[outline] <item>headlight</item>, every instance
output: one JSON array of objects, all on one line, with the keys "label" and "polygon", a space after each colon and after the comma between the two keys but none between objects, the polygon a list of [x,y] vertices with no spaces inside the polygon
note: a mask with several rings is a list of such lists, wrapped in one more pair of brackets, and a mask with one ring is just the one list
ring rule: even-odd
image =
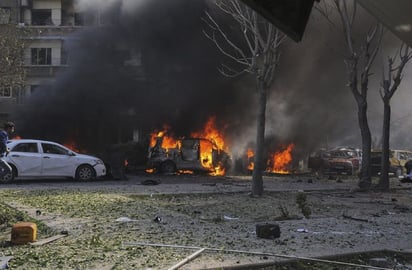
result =
[{"label": "headlight", "polygon": [[104,165],[103,161],[99,159],[97,159],[93,161],[96,163],[97,166],[99,164]]}]

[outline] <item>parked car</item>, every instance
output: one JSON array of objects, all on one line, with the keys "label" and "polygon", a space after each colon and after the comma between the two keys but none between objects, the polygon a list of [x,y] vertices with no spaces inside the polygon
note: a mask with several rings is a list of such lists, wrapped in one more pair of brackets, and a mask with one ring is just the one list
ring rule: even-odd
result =
[{"label": "parked car", "polygon": [[[390,150],[389,163],[389,173],[390,173],[398,177],[406,173],[405,165],[408,160],[412,159],[412,152],[407,150]],[[371,169],[372,175],[380,175],[382,156],[382,150],[378,149],[373,149],[371,152]]]},{"label": "parked car", "polygon": [[357,148],[347,147],[337,147],[328,150],[324,149],[320,149],[310,156],[308,160],[308,168],[315,172],[327,174],[341,174],[354,175],[359,172],[361,164],[361,152]]},{"label": "parked car", "polygon": [[29,178],[68,177],[80,180],[88,180],[106,175],[106,168],[102,160],[96,157],[77,153],[55,142],[39,140],[24,139],[12,140],[7,143],[7,147],[11,150],[5,158],[12,168],[12,172],[0,179],[1,182],[9,182],[17,178]]},{"label": "parked car", "polygon": [[402,175],[406,173],[406,168],[405,166],[406,162],[407,162],[412,159],[412,151],[406,150],[391,150],[392,156],[398,160],[399,160],[400,166],[402,167],[402,171],[401,173]]}]

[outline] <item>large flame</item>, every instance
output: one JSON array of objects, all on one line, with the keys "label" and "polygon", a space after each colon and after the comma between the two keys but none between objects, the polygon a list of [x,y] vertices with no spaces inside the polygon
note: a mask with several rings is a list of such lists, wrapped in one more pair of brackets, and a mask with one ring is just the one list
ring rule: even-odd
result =
[{"label": "large flame", "polygon": [[[276,151],[275,153],[271,154],[267,161],[267,165],[266,172],[285,174],[290,173],[290,171],[288,167],[292,161],[292,152],[295,146],[292,142],[285,149],[280,151]],[[254,153],[253,149],[249,148],[248,148],[246,153],[247,161],[247,169],[251,171],[254,169]]]},{"label": "large flame", "polygon": [[217,117],[213,116],[209,118],[204,127],[202,131],[192,132],[191,135],[192,137],[203,138],[208,139],[215,143],[218,149],[227,151],[228,150],[224,140],[223,131],[219,131],[216,126],[216,118]]},{"label": "large flame", "polygon": [[223,133],[217,129],[216,124],[216,118],[217,117],[213,116],[209,118],[204,127],[203,130],[191,133],[191,137],[203,138],[207,139],[213,142],[215,145],[210,144],[205,141],[201,141],[200,146],[200,153],[202,166],[209,169],[213,169],[214,172],[211,173],[211,175],[224,175],[225,171],[221,163],[217,165],[217,166],[213,168],[212,159],[212,151],[214,147],[219,151],[223,150],[228,151],[228,147],[225,144]]},{"label": "large flame", "polygon": [[247,169],[251,171],[254,169],[254,163],[253,159],[254,157],[254,153],[252,149],[250,148],[248,148],[246,156],[247,156],[247,163],[248,161]]},{"label": "large flame", "polygon": [[177,140],[171,136],[168,135],[170,128],[168,125],[164,125],[163,128],[163,130],[153,132],[151,135],[150,147],[154,147],[160,138],[161,140],[161,147],[165,149],[167,151],[171,148],[175,148],[177,145]]},{"label": "large flame", "polygon": [[295,145],[291,142],[284,150],[275,152],[276,153],[272,154],[267,164],[268,165],[267,170],[269,172],[278,173],[283,174],[290,173],[290,171],[288,167],[292,161],[292,150],[294,149]]}]

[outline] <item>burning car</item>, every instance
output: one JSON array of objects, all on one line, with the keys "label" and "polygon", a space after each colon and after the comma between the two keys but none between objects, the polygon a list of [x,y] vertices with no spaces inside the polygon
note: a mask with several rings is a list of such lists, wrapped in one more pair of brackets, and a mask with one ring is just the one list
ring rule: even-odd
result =
[{"label": "burning car", "polygon": [[204,172],[216,175],[224,175],[226,171],[230,168],[231,159],[228,153],[218,148],[216,144],[212,140],[201,138],[185,138],[176,141],[175,147],[171,148],[167,148],[163,146],[164,137],[160,136],[156,138],[154,146],[149,147],[148,162],[148,170],[156,170],[167,174],[179,171]]},{"label": "burning car", "polygon": [[324,149],[319,150],[309,157],[308,162],[308,168],[315,172],[323,173],[328,174],[341,174],[354,175],[359,172],[360,167],[361,163],[361,153],[358,149],[349,147],[339,147],[328,150]]}]

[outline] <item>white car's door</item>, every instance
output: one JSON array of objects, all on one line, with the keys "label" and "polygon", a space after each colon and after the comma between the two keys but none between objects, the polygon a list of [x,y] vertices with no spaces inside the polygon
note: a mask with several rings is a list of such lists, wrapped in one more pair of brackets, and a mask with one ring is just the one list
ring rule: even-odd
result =
[{"label": "white car's door", "polygon": [[41,174],[44,176],[65,176],[70,177],[74,176],[75,166],[75,159],[71,154],[70,156],[70,151],[56,144],[45,143],[41,143],[42,152],[42,167]]},{"label": "white car's door", "polygon": [[10,152],[7,156],[8,161],[16,166],[18,173],[18,175],[22,177],[27,176],[38,176],[41,174],[42,162],[42,155],[39,151],[38,144],[37,142],[22,142],[18,143],[12,147]]}]

